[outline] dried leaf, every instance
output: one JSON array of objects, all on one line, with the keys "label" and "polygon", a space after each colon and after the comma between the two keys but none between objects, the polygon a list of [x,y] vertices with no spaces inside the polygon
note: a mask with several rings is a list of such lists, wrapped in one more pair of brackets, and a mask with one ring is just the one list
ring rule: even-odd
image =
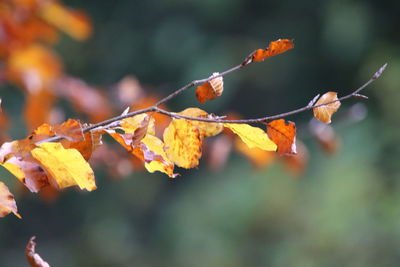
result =
[{"label": "dried leaf", "polygon": [[16,216],[21,219],[21,216],[18,214],[17,209],[16,203],[14,197],[11,193],[6,185],[2,182],[0,182],[0,217],[4,217],[10,213],[12,212]]},{"label": "dried leaf", "polygon": [[[203,104],[208,100],[211,100],[216,98],[222,95],[223,91],[223,77],[221,76],[216,78],[215,78],[197,87],[196,94],[196,96],[200,103]],[[220,74],[216,71],[211,77],[215,76]]]},{"label": "dried leaf", "polygon": [[173,119],[167,128],[165,129],[163,137],[165,145],[164,148],[169,159],[173,162],[178,166],[184,168],[193,168],[198,166],[200,158],[202,154],[201,149],[202,141],[202,137],[199,129],[195,126],[189,121],[181,119]]},{"label": "dried leaf", "polygon": [[146,133],[150,134],[155,135],[155,122],[154,117],[148,114],[144,113],[129,118],[123,119],[121,125],[125,133],[134,133],[138,137],[135,139],[141,139],[140,136],[144,137]]},{"label": "dried leaf", "polygon": [[224,123],[224,127],[227,127],[240,137],[243,142],[247,144],[250,148],[257,147],[264,150],[269,151],[276,151],[277,145],[273,141],[269,139],[268,135],[260,128],[251,126],[247,124]]},{"label": "dried leaf", "polygon": [[92,169],[79,152],[75,149],[66,149],[59,143],[43,143],[31,151],[32,156],[39,162],[41,166],[48,174],[50,183],[54,186],[59,189],[75,185],[78,185],[81,189],[85,189],[89,191],[95,190],[96,188],[94,176]]},{"label": "dried leaf", "polygon": [[[190,123],[197,127],[203,137],[208,137],[217,135],[222,132],[223,128],[223,124],[221,123],[204,122],[192,120],[191,119]],[[212,119],[216,118],[212,115],[198,108],[188,108],[178,113],[180,115],[191,117],[202,118]]]},{"label": "dried leaf", "polygon": [[25,160],[18,159],[17,157],[12,157],[6,162],[1,165],[5,168],[11,173],[21,182],[32,192],[37,192],[41,189],[49,185],[48,179],[46,174],[44,171],[37,163]]},{"label": "dried leaf", "polygon": [[[322,106],[314,108],[313,111],[315,118],[323,122],[328,124],[331,123],[331,118],[334,113],[338,110],[341,104],[338,100],[337,93],[335,92],[327,92],[319,98],[319,99],[315,104],[316,106],[319,105],[326,103],[330,103]],[[331,104],[332,101],[336,101],[332,103]]]},{"label": "dried leaf", "polygon": [[296,154],[296,128],[295,123],[291,122],[287,122],[283,119],[281,119],[272,121],[267,124],[267,131],[268,135],[277,146],[277,151],[280,155],[289,154]]},{"label": "dried leaf", "polygon": [[79,120],[69,119],[69,120],[59,125],[54,126],[52,127],[52,131],[54,131],[55,135],[62,137],[72,142],[75,142],[84,140],[83,129],[82,131],[82,126]]},{"label": "dried leaf", "polygon": [[76,149],[81,153],[85,160],[89,160],[94,150],[98,148],[102,143],[102,138],[103,132],[101,131],[95,131],[91,130],[93,131],[87,132],[84,135],[84,140],[80,141],[72,142],[63,142],[63,140],[60,142],[63,144],[64,148],[72,148]]},{"label": "dried leaf", "polygon": [[50,265],[40,257],[40,255],[35,252],[36,243],[34,241],[36,237],[34,235],[29,241],[26,247],[25,253],[29,264],[33,267],[50,267]]},{"label": "dried leaf", "polygon": [[267,58],[283,53],[289,50],[294,48],[294,45],[292,40],[286,39],[279,39],[279,40],[271,42],[270,43],[267,49],[258,49],[254,52],[253,57],[253,61],[262,61]]}]

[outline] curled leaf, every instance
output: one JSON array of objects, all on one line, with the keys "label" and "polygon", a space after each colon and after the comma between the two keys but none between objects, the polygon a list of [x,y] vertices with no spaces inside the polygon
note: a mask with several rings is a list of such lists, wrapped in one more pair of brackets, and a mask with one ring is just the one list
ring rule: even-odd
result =
[{"label": "curled leaf", "polygon": [[292,40],[286,39],[280,39],[269,43],[271,44],[265,49],[258,49],[254,52],[253,57],[253,61],[262,61],[267,58],[283,53],[289,50],[294,48],[294,45]]},{"label": "curled leaf", "polygon": [[240,137],[243,142],[247,144],[250,148],[257,147],[264,150],[269,151],[276,151],[277,146],[268,136],[263,130],[257,127],[254,127],[247,124],[224,123],[224,127],[227,127]]},{"label": "curled leaf", "polygon": [[184,168],[193,168],[198,166],[200,158],[202,154],[201,150],[202,140],[202,136],[198,128],[189,121],[181,119],[173,119],[169,125],[165,130],[163,136],[165,146],[164,148],[168,158],[178,166]]},{"label": "curled leaf", "polygon": [[57,188],[60,189],[71,186],[78,185],[81,189],[85,189],[91,191],[96,189],[95,181],[93,171],[80,153],[75,149],[66,149],[59,143],[43,143],[31,151],[32,156],[37,160],[42,168],[47,172],[50,183]]},{"label": "curled leaf", "polygon": [[18,214],[17,209],[16,203],[14,197],[11,193],[6,185],[2,182],[0,182],[0,217],[4,217],[10,213],[12,212],[16,216],[21,219],[21,216]]},{"label": "curled leaf", "polygon": [[281,119],[272,121],[267,124],[267,131],[268,135],[277,146],[277,151],[280,155],[289,154],[296,154],[296,128],[295,123],[289,121],[287,122],[283,119]]},{"label": "curled leaf", "polygon": [[29,241],[26,247],[25,254],[29,264],[33,267],[50,267],[50,265],[40,257],[40,255],[35,252],[36,242],[34,242],[34,241],[36,237],[34,235]]},{"label": "curled leaf", "polygon": [[[204,137],[208,137],[218,135],[223,129],[223,124],[221,123],[205,122],[192,120],[190,123],[197,127],[202,135]],[[198,108],[188,108],[184,110],[177,114],[191,117],[202,118],[213,119],[214,117],[213,115],[209,114],[205,111]]]},{"label": "curled leaf", "polygon": [[[196,96],[200,103],[203,104],[208,100],[211,100],[216,98],[222,95],[223,89],[223,77],[221,76],[213,79],[197,87],[196,94]],[[220,74],[216,71],[211,77],[215,76]]]},{"label": "curled leaf", "polygon": [[[324,105],[322,106],[314,108],[313,111],[315,118],[327,124],[331,123],[331,118],[334,113],[338,110],[341,104],[338,100],[337,93],[335,92],[327,92],[319,98],[319,99],[315,104],[315,106],[322,105]],[[330,103],[325,105],[322,104],[328,103]]]}]

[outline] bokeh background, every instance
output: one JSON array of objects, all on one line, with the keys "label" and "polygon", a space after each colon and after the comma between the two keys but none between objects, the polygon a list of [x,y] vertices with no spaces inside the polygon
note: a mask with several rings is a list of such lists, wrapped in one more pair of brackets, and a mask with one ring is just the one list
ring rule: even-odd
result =
[{"label": "bokeh background", "polygon": [[[299,136],[308,147],[310,156],[307,168],[301,178],[295,178],[279,163],[262,170],[255,170],[247,160],[238,154],[232,154],[226,166],[221,171],[211,171],[203,160],[197,170],[181,171],[181,177],[172,180],[159,173],[135,172],[124,179],[112,180],[104,169],[96,169],[98,189],[90,194],[66,189],[51,206],[34,194],[17,194],[17,202],[24,219],[20,220],[10,215],[0,220],[0,266],[26,266],[23,249],[31,235],[37,235],[37,251],[53,266],[310,266],[400,266],[400,197],[399,190],[400,168],[400,98],[399,1],[246,1],[242,0],[164,1],[146,0],[86,1],[72,0],[64,2],[69,6],[85,10],[92,19],[95,34],[84,44],[63,36],[56,49],[65,63],[66,72],[79,77],[92,84],[110,85],[129,74],[135,75],[143,84],[150,85],[157,94],[164,95],[194,79],[202,78],[235,65],[256,48],[264,47],[271,41],[280,38],[295,39],[296,48],[284,54],[250,66],[225,78],[225,91],[223,97],[205,104],[204,109],[219,114],[234,110],[246,117],[255,117],[287,111],[304,105],[317,94],[333,89],[343,96],[365,82],[386,61],[389,65],[383,76],[365,90],[370,100],[351,100],[343,103],[333,127],[341,140],[341,147],[335,154],[327,156],[306,132],[311,113],[290,117],[299,126]],[[11,132],[14,139],[26,136],[21,117],[24,96],[11,85],[3,85],[0,90],[4,108],[11,116]],[[176,110],[199,105],[191,90],[169,103],[171,109]],[[345,113],[356,101],[365,103],[368,114],[362,121],[347,120]],[[2,168],[1,180],[13,185],[15,179]]]}]

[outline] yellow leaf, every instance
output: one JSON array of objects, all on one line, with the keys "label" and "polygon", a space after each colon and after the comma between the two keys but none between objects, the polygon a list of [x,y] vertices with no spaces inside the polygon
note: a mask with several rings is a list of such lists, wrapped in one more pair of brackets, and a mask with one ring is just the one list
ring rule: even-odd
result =
[{"label": "yellow leaf", "polygon": [[335,102],[318,107],[314,108],[313,111],[315,118],[327,124],[331,123],[331,118],[334,113],[338,110],[341,104],[340,101],[335,100],[338,100],[336,92],[327,92],[319,98],[319,100],[314,104],[316,105],[320,105],[326,103],[333,102],[331,101],[336,101],[337,102]]},{"label": "yellow leaf", "polygon": [[247,124],[224,123],[224,126],[230,129],[241,138],[242,141],[247,144],[250,148],[257,147],[264,150],[269,151],[276,151],[277,145],[273,141],[269,139],[268,135],[260,128],[251,126]]},{"label": "yellow leaf", "polygon": [[[173,178],[177,176],[175,175],[178,175],[173,173],[174,168],[174,164],[169,160],[164,150],[164,144],[160,139],[155,136],[147,134],[141,141],[146,147],[149,151],[153,152],[156,155],[158,155],[162,158],[152,160],[149,162],[145,162],[145,167],[148,171],[152,173],[156,171],[158,171],[162,172],[166,174],[170,177]],[[145,151],[142,153],[146,153]],[[143,150],[143,145],[142,148]]]},{"label": "yellow leaf", "polygon": [[[223,129],[223,125],[224,124],[220,123],[202,122],[200,121],[191,120],[190,123],[197,127],[202,135],[202,136],[207,137],[218,135]],[[192,117],[203,118],[207,118],[211,119],[214,118],[214,117],[203,110],[198,108],[188,108],[178,113],[180,115]]]},{"label": "yellow leaf", "polygon": [[21,219],[21,216],[18,214],[17,209],[16,203],[14,197],[11,193],[6,185],[2,182],[0,182],[0,217],[4,217],[10,213],[14,213],[17,217]]},{"label": "yellow leaf", "polygon": [[165,150],[168,158],[178,166],[184,168],[192,168],[198,166],[199,162],[202,152],[201,153],[202,136],[198,128],[189,121],[181,119],[173,119],[169,125],[165,130],[163,135],[165,146]]},{"label": "yellow leaf", "polygon": [[52,184],[58,188],[63,188],[75,185],[78,185],[81,189],[85,189],[91,191],[96,189],[95,181],[93,171],[78,150],[74,149],[66,149],[59,143],[43,143],[31,151],[32,156],[39,162],[41,166],[49,175],[49,179]]}]

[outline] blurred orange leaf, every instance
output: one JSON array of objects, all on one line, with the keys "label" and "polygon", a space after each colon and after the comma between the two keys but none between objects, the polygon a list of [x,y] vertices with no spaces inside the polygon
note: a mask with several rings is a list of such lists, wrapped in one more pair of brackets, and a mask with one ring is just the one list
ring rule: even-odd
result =
[{"label": "blurred orange leaf", "polygon": [[297,154],[287,155],[286,155],[282,158],[284,164],[288,170],[292,173],[297,176],[301,176],[304,172],[307,166],[309,158],[309,155],[307,147],[300,141],[297,141]]},{"label": "blurred orange leaf", "polygon": [[[211,100],[216,98],[222,95],[223,89],[223,77],[221,76],[216,78],[215,78],[197,87],[196,94],[196,96],[200,103],[203,104],[208,100]],[[216,71],[211,77],[215,76],[220,74]]]},{"label": "blurred orange leaf", "polygon": [[0,182],[0,217],[4,217],[10,213],[14,213],[17,217],[21,219],[21,216],[18,214],[17,209],[16,203],[14,197],[11,193],[6,185],[2,182]]},{"label": "blurred orange leaf", "polygon": [[193,168],[198,166],[200,158],[202,154],[201,150],[202,140],[202,136],[198,128],[191,123],[190,121],[181,119],[173,119],[169,125],[165,130],[163,136],[165,144],[165,150],[168,158],[178,166],[184,168]]},{"label": "blurred orange leaf", "polygon": [[252,164],[257,168],[264,168],[270,165],[270,164],[274,162],[275,158],[275,153],[271,151],[267,151],[259,148],[257,147],[250,148],[243,142],[238,139],[240,138],[235,138],[235,143],[234,141],[235,148],[238,152],[242,154],[249,159]]},{"label": "blurred orange leaf", "polygon": [[279,39],[279,40],[271,42],[270,43],[267,49],[258,49],[254,52],[253,57],[253,61],[262,61],[267,58],[283,53],[289,50],[294,48],[294,45],[292,40],[286,39]]},{"label": "blurred orange leaf", "polygon": [[78,40],[82,41],[87,39],[90,35],[92,31],[92,27],[88,17],[83,12],[70,9],[59,3],[55,1],[48,1],[41,5],[40,14],[44,20],[60,29],[72,37]]},{"label": "blurred orange leaf", "polygon": [[267,131],[268,135],[277,146],[277,151],[280,155],[289,154],[296,154],[296,128],[295,123],[291,122],[287,122],[283,119],[281,119],[272,121],[267,124]]},{"label": "blurred orange leaf", "polygon": [[227,127],[240,137],[243,142],[247,144],[249,148],[257,147],[264,150],[269,151],[276,151],[277,146],[268,136],[262,129],[245,124],[228,123],[224,123],[224,127]]},{"label": "blurred orange leaf", "polygon": [[[327,103],[329,103],[329,104],[314,108],[313,111],[315,118],[327,124],[331,123],[331,118],[334,113],[338,110],[341,104],[338,100],[337,93],[335,92],[327,92],[319,98],[319,99],[315,104],[315,105],[319,105]],[[330,103],[332,101],[336,101],[332,103]]]},{"label": "blurred orange leaf", "polygon": [[34,241],[35,239],[34,235],[29,241],[26,247],[25,254],[29,264],[33,267],[50,267],[50,265],[40,257],[40,255],[35,252],[35,248],[36,244]]},{"label": "blurred orange leaf", "polygon": [[75,149],[66,149],[59,143],[43,143],[31,151],[32,156],[39,162],[41,167],[47,172],[50,184],[59,189],[75,185],[78,185],[81,189],[85,189],[91,191],[96,189],[95,181],[93,172],[91,168],[80,153]]}]

